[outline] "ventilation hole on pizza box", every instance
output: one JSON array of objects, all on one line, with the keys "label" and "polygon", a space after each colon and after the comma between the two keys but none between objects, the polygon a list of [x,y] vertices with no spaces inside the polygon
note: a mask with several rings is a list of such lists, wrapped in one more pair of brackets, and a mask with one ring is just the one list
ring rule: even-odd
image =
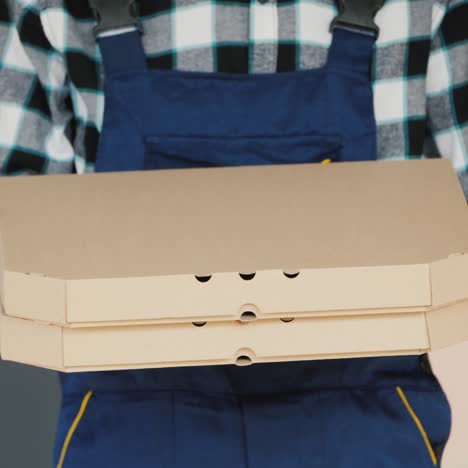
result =
[{"label": "ventilation hole on pizza box", "polygon": [[252,273],[248,274],[239,273],[240,277],[244,280],[252,280],[255,276],[256,273]]},{"label": "ventilation hole on pizza box", "polygon": [[194,326],[198,327],[202,327],[206,325],[207,322],[192,322]]},{"label": "ventilation hole on pizza box", "polygon": [[289,278],[296,278],[299,274],[299,272],[291,273],[283,272],[286,277]]},{"label": "ventilation hole on pizza box", "polygon": [[240,319],[243,322],[249,322],[254,321],[257,319],[257,315],[252,311],[246,311],[241,314]]},{"label": "ventilation hole on pizza box", "polygon": [[295,318],[281,318],[281,322],[282,321],[285,323],[289,323],[295,320],[293,319]]},{"label": "ventilation hole on pizza box", "polygon": [[199,276],[195,275],[195,277],[198,281],[203,283],[207,282],[211,279],[212,275],[204,276]]},{"label": "ventilation hole on pizza box", "polygon": [[236,360],[236,365],[240,367],[244,366],[248,366],[252,364],[253,363],[252,359],[248,356],[244,355],[240,355]]}]

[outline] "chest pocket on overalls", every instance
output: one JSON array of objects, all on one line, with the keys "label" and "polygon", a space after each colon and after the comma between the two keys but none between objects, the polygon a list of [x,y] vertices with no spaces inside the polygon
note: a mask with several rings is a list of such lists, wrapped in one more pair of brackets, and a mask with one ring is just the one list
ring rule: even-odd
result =
[{"label": "chest pocket on overalls", "polygon": [[302,134],[302,135],[264,136],[187,136],[156,136],[148,137],[145,142],[145,169],[157,169],[203,167],[256,165],[298,163],[318,163],[328,159],[335,162],[340,160],[341,142],[339,137]]}]

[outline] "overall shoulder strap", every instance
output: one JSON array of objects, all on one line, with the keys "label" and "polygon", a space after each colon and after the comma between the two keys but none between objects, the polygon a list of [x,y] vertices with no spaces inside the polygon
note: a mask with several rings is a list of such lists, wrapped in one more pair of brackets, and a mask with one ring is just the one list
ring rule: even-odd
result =
[{"label": "overall shoulder strap", "polygon": [[[106,75],[127,72],[142,71],[147,69],[147,63],[141,39],[143,32],[137,17],[137,0],[88,0],[98,22],[95,31],[99,43]],[[333,41],[328,60],[328,64],[356,69],[368,70],[370,65],[373,45],[379,33],[379,29],[374,20],[375,16],[383,5],[385,0],[338,0],[339,13],[333,21],[330,27],[333,32]]]},{"label": "overall shoulder strap", "polygon": [[374,19],[379,10],[383,7],[385,0],[337,0],[339,12],[338,16],[333,21],[330,27],[332,31],[337,27],[344,28],[348,28],[360,32],[371,34],[377,38],[379,33],[379,28],[375,22]]},{"label": "overall shoulder strap", "polygon": [[147,63],[141,37],[143,31],[140,23],[138,19],[137,0],[88,0],[97,21],[97,25],[94,30],[97,40],[99,44],[106,76],[112,74],[147,70]]},{"label": "overall shoulder strap", "polygon": [[98,22],[98,23],[94,31],[96,35],[102,34],[118,30],[123,28],[134,27],[139,28],[140,25],[137,19],[137,0],[89,0],[90,6]]},{"label": "overall shoulder strap", "polygon": [[360,72],[366,74],[370,79],[370,71],[372,62],[373,50],[374,45],[379,33],[379,28],[374,20],[377,13],[383,6],[385,0],[337,0],[339,10],[338,14],[332,22],[330,28],[333,34],[333,38],[331,47],[329,51],[327,65]]}]

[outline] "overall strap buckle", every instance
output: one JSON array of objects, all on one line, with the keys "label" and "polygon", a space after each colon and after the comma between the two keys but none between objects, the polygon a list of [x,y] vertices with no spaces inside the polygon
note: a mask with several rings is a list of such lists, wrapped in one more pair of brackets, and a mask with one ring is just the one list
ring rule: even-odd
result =
[{"label": "overall strap buckle", "polygon": [[348,29],[360,30],[364,32],[378,37],[379,33],[379,28],[374,20],[375,16],[384,4],[385,0],[339,0],[339,14],[332,22],[330,28],[331,31],[337,27],[350,28]]},{"label": "overall strap buckle", "polygon": [[141,33],[141,25],[137,17],[138,16],[136,0],[89,0],[89,4],[98,23],[94,29],[94,33],[97,37],[98,34],[122,28],[131,27],[136,27]]}]

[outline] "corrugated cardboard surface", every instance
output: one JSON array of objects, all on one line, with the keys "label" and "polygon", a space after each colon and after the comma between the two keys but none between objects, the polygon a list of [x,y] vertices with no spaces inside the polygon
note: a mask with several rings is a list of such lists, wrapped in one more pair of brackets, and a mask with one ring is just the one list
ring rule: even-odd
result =
[{"label": "corrugated cardboard surface", "polygon": [[143,322],[166,323],[242,319],[244,313],[254,312],[257,318],[271,318],[286,313],[290,316],[311,316],[336,310],[359,313],[363,310],[391,308],[416,308],[422,310],[431,304],[430,271],[428,265],[409,265],[403,266],[363,267],[358,268],[310,269],[302,271],[296,278],[288,279],[281,270],[257,271],[254,279],[247,281],[241,279],[237,273],[216,273],[208,283],[201,283],[192,275],[126,278],[71,280],[67,281],[29,274],[6,272],[4,286],[6,291],[5,308],[9,315],[55,323],[70,324],[75,326],[95,324],[105,325]]},{"label": "corrugated cardboard surface", "polygon": [[[316,165],[291,165],[33,177],[0,181],[0,223],[2,235],[3,281],[2,352],[7,359],[64,370],[89,370],[233,363],[240,359],[255,362],[419,353],[468,339],[468,258],[468,213],[464,195],[449,160],[424,160]],[[208,322],[200,328],[191,322]],[[279,320],[296,317],[291,323]],[[202,282],[196,275],[209,276]],[[11,203],[1,203],[7,195]]]},{"label": "corrugated cardboard surface", "polygon": [[[439,160],[350,163],[326,165],[311,164],[220,168],[15,178],[0,181],[0,224],[3,239],[4,273],[3,290],[5,310],[8,315],[68,325],[125,324],[141,321],[169,322],[237,319],[251,305],[260,319],[286,312],[298,316],[328,311],[428,307],[432,303],[428,263],[468,250],[468,219],[464,195],[449,161]],[[209,281],[199,282],[194,275],[210,275]],[[239,275],[256,273],[250,281]],[[291,279],[282,273],[300,273]]]},{"label": "corrugated cardboard surface", "polygon": [[323,165],[308,164],[155,171],[124,173],[22,177],[0,181],[0,217],[6,271],[39,273],[54,278],[72,279],[130,277],[228,272],[252,273],[258,270],[351,267],[426,263],[468,250],[468,222],[465,199],[449,160],[422,160],[350,163]]},{"label": "corrugated cardboard surface", "polygon": [[95,370],[233,364],[303,360],[421,353],[430,349],[424,312],[407,314],[387,314],[376,317],[371,315],[306,319],[296,319],[290,323],[279,320],[265,320],[252,323],[227,322],[210,323],[200,327],[189,324],[148,326],[80,328],[74,329],[3,316],[1,343],[3,358],[35,365],[68,371]]},{"label": "corrugated cardboard surface", "polygon": [[214,322],[198,325],[189,323],[158,325],[120,326],[77,328],[65,327],[0,315],[0,342],[3,359],[66,371],[123,369],[224,364],[241,364],[246,360],[253,363],[408,354],[417,354],[458,343],[468,339],[468,302],[460,302],[434,312],[418,312],[331,316],[310,318],[265,320],[247,323],[239,322]]}]

